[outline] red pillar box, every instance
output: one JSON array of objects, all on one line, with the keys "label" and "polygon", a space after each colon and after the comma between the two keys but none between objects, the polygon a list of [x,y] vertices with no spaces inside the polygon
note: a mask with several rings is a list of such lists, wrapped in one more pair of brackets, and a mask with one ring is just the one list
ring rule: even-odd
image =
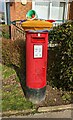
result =
[{"label": "red pillar box", "polygon": [[48,37],[48,32],[37,32],[39,31],[33,32],[28,32],[30,31],[26,32],[26,87],[27,85],[26,95],[29,99],[30,100],[35,103],[36,103],[43,100],[45,98],[46,82],[46,76],[47,72],[46,74],[47,68],[47,53]]},{"label": "red pillar box", "polygon": [[48,47],[47,49],[48,43],[48,31],[45,30],[50,30],[52,28],[53,24],[50,22],[48,22],[44,20],[28,20],[26,21],[21,23],[22,28],[23,28],[25,32],[26,30],[26,87],[27,85],[26,95],[29,99],[30,100],[34,103],[37,103],[43,100],[44,100],[45,97],[46,85],[47,64],[47,51]]}]

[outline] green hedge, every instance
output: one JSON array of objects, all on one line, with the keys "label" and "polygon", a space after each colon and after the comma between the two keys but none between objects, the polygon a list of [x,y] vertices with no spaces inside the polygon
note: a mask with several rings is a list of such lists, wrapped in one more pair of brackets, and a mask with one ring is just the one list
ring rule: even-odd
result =
[{"label": "green hedge", "polygon": [[69,22],[62,24],[61,26],[55,27],[53,29],[49,34],[49,42],[56,43],[59,45],[57,47],[49,48],[49,55],[48,59],[49,63],[48,68],[48,73],[47,77],[49,82],[50,83],[54,86],[56,86],[56,87],[68,90],[73,90],[73,21],[69,21]]},{"label": "green hedge", "polygon": [[9,26],[4,24],[2,25],[0,25],[1,31],[0,37],[5,37],[3,38],[9,39],[10,37],[9,30]]},{"label": "green hedge", "polygon": [[11,65],[11,61],[12,49],[11,50],[12,44],[11,40],[3,38],[2,39],[2,63],[9,66]]},{"label": "green hedge", "polygon": [[13,65],[19,68],[22,68],[23,70],[23,66],[25,69],[25,41],[23,39],[19,39],[15,41],[10,41],[12,40],[3,38],[2,43],[2,63],[8,66],[13,66]]}]

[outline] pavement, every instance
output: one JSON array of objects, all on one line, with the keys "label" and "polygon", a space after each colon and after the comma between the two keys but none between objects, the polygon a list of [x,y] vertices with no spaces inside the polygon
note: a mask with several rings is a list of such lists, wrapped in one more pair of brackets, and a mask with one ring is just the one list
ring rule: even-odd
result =
[{"label": "pavement", "polygon": [[[62,111],[52,112],[42,113],[38,113],[32,114],[25,116],[17,116],[16,118],[68,118],[72,118],[72,113],[73,111],[69,110],[64,110]],[[16,117],[14,116],[10,117],[13,118],[14,118]]]},{"label": "pavement", "polygon": [[8,110],[8,113],[6,112],[1,113],[3,114],[2,120],[7,119],[5,118],[9,118],[6,120],[9,120],[15,118],[15,120],[17,119],[18,120],[22,118],[22,119],[27,120],[27,118],[33,118],[31,119],[36,118],[36,119],[39,118],[37,119],[42,118],[44,119],[47,118],[50,120],[52,118],[59,118],[59,120],[60,120],[61,117],[63,119],[64,117],[64,120],[66,119],[69,120],[67,119],[72,120],[73,120],[73,104],[68,104],[70,105],[62,105],[58,106],[44,107],[39,107],[37,111],[35,109],[31,110],[28,110],[24,111],[26,110],[20,111],[11,111],[9,112]]}]

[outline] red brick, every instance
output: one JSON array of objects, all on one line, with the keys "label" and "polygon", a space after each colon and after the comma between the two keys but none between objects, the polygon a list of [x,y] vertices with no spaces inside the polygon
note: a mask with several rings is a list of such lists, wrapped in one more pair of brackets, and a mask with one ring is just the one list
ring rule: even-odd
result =
[{"label": "red brick", "polygon": [[[26,19],[26,14],[31,8],[32,10],[32,2],[28,2],[26,5],[22,5],[21,2],[13,2],[10,7],[10,15],[11,21],[17,20],[21,20]],[[15,37],[14,30],[15,32],[15,28],[12,24],[11,26],[11,38],[14,39]]]}]

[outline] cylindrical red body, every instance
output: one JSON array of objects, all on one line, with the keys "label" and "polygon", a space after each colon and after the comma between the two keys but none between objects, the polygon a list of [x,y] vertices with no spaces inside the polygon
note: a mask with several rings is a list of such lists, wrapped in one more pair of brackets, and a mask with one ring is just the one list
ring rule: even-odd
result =
[{"label": "cylindrical red body", "polygon": [[[26,32],[26,85],[30,91],[30,88],[32,92],[32,90],[36,90],[36,91],[45,87],[46,85],[46,79],[47,63],[47,54],[48,38],[48,32]],[[31,95],[31,92],[30,93]]]}]

